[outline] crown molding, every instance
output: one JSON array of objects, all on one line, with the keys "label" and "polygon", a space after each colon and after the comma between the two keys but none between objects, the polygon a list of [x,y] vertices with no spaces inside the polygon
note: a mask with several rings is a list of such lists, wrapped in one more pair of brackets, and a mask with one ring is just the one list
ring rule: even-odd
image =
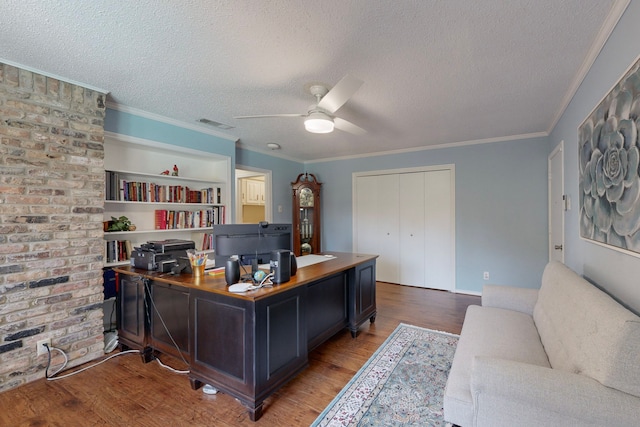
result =
[{"label": "crown molding", "polygon": [[506,142],[545,137],[550,135],[546,132],[536,132],[538,133],[533,133],[500,137],[466,141],[433,145],[402,149],[383,151],[358,155],[346,156],[305,161],[304,164],[309,164],[326,162],[340,160],[348,160],[373,157],[408,153],[467,146],[500,142]]}]

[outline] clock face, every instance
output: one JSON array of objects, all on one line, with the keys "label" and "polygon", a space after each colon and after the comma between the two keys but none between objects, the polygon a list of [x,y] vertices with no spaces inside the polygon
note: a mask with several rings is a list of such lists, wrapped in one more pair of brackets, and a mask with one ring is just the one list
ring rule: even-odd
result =
[{"label": "clock face", "polygon": [[313,207],[314,205],[314,199],[312,190],[309,188],[305,187],[300,190],[300,206],[303,207]]}]

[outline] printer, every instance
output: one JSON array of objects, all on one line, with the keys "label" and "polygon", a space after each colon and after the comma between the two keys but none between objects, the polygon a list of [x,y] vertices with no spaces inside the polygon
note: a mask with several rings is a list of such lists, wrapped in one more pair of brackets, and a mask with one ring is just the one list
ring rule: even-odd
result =
[{"label": "printer", "polygon": [[141,269],[150,270],[157,270],[163,272],[168,272],[173,267],[178,264],[178,259],[187,257],[187,250],[191,249],[195,249],[195,244],[192,240],[172,239],[160,241],[150,241],[139,246],[141,247],[135,247],[131,255],[131,266]]}]

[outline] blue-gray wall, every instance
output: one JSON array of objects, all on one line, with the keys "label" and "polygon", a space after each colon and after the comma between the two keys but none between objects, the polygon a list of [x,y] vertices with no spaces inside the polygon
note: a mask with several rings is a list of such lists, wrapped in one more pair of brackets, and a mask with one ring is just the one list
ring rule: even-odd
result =
[{"label": "blue-gray wall", "polygon": [[631,64],[635,62],[640,54],[640,1],[632,0],[630,4],[563,115],[550,136],[550,151],[564,139],[565,155],[564,160],[565,182],[565,192],[571,197],[573,208],[565,214],[565,263],[571,268],[589,278],[636,311],[640,313],[640,259],[636,257],[594,244],[579,237],[578,153],[577,129],[592,110],[621,78]]},{"label": "blue-gray wall", "polygon": [[291,220],[290,184],[299,173],[306,171],[317,174],[318,179],[323,182],[323,250],[347,251],[352,249],[352,202],[351,185],[353,172],[444,164],[456,164],[456,287],[458,291],[481,292],[483,270],[491,272],[491,282],[531,287],[538,287],[542,270],[547,261],[547,157],[559,142],[565,140],[565,189],[573,201],[574,208],[565,215],[565,253],[567,265],[579,273],[583,273],[636,311],[640,311],[640,259],[580,239],[578,213],[577,128],[592,109],[613,86],[640,53],[637,42],[640,38],[640,1],[633,0],[549,138],[542,138],[429,150],[356,159],[330,161],[304,164],[237,148],[229,141],[112,110],[108,110],[105,128],[110,131],[227,155],[237,164],[273,171],[273,206],[283,205],[283,214],[273,213],[274,222],[287,222]]},{"label": "blue-gray wall", "polygon": [[352,174],[356,172],[448,164],[455,164],[456,254],[456,291],[480,292],[484,283],[483,272],[490,271],[491,283],[512,284],[524,287],[538,287],[543,269],[548,259],[547,242],[547,167],[548,143],[547,138],[530,139],[409,152],[372,157],[312,163],[307,165],[307,170],[315,174],[323,184],[323,250],[352,251]]},{"label": "blue-gray wall", "polygon": [[[104,129],[108,131],[229,156],[232,158],[232,169],[237,164],[272,171],[273,222],[290,222],[292,218],[291,183],[304,170],[315,174],[323,184],[323,250],[352,251],[352,173],[357,172],[455,163],[456,173],[456,287],[458,291],[480,292],[483,284],[482,273],[489,270],[492,283],[505,283],[528,287],[538,286],[541,273],[547,259],[547,193],[546,166],[549,143],[546,138],[531,139],[410,152],[344,160],[336,160],[306,164],[243,149],[237,149],[232,141],[128,113],[109,109]],[[282,214],[277,212],[277,205],[283,206]]]}]

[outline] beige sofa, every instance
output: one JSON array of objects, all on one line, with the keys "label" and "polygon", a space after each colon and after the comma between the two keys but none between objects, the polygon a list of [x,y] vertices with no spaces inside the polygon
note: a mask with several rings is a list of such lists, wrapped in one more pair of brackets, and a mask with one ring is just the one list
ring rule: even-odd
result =
[{"label": "beige sofa", "polygon": [[619,304],[609,296],[560,263],[550,263],[544,271],[540,290],[490,285],[483,287],[482,306],[472,306],[468,308],[445,390],[444,403],[444,420],[460,426],[623,426],[640,425],[640,318]]}]

